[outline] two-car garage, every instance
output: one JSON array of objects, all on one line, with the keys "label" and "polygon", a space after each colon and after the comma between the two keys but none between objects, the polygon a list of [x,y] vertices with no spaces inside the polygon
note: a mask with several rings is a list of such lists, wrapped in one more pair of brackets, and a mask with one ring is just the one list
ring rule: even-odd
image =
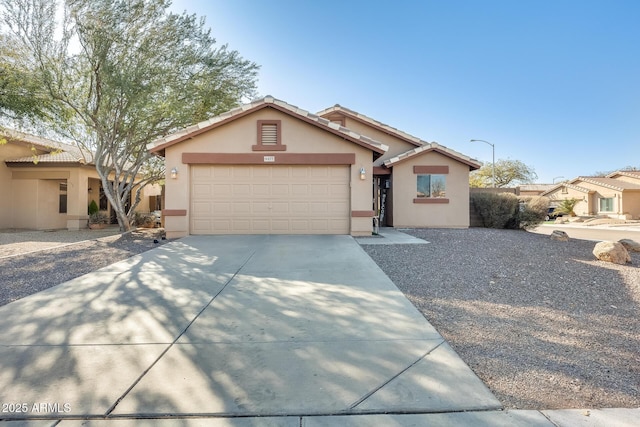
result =
[{"label": "two-car garage", "polygon": [[190,234],[350,234],[350,165],[191,165],[190,210]]},{"label": "two-car garage", "polygon": [[266,97],[173,133],[150,144],[149,151],[165,158],[166,169],[164,223],[167,237],[174,238],[188,235],[249,234],[324,234],[371,235],[373,221],[373,161],[388,149],[386,145],[350,130],[339,124],[273,98]]}]

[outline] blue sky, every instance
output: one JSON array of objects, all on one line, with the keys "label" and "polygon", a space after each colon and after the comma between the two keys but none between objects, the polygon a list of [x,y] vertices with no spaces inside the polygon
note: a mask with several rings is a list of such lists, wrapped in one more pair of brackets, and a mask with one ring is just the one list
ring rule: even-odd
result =
[{"label": "blue sky", "polygon": [[469,143],[470,139],[484,139],[494,144],[496,159],[517,159],[534,168],[540,184],[630,166],[640,167],[640,1],[634,0],[520,0],[504,1],[482,0],[365,1],[255,0],[175,0],[171,9],[204,16],[216,40],[260,65],[258,95],[270,95],[314,113],[337,103],[426,140],[437,142],[484,162],[491,162],[492,148],[483,142]]}]

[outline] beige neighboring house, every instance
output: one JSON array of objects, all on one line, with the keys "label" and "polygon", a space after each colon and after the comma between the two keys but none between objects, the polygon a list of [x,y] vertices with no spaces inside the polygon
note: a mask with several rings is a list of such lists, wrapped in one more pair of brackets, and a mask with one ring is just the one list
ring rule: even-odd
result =
[{"label": "beige neighboring house", "polygon": [[580,216],[594,216],[599,215],[617,219],[640,219],[640,171],[616,171],[604,177],[578,177],[566,182],[560,183],[541,195],[551,198],[552,204],[565,199],[575,199],[579,200],[573,211]]},{"label": "beige neighboring house", "polygon": [[539,196],[555,187],[555,184],[522,184],[516,187],[516,194],[522,196],[527,196],[534,197]]},{"label": "beige neighboring house", "polygon": [[[39,230],[58,229],[76,230],[86,228],[88,220],[88,206],[92,200],[96,202],[101,210],[107,211],[115,224],[115,216],[105,196],[90,153],[85,152],[74,146],[15,131],[5,131],[2,136],[8,142],[0,146],[0,229],[35,229]],[[143,212],[153,210],[160,199],[159,187],[148,186],[145,190],[146,194],[137,209]]]},{"label": "beige neighboring house", "polygon": [[371,235],[375,218],[384,225],[400,227],[469,227],[469,171],[481,167],[477,161],[438,144],[426,142],[343,107],[335,106],[314,114],[271,97],[265,97],[167,136],[148,145],[149,150],[165,158],[166,169],[164,223],[168,238],[193,234],[330,234]]}]

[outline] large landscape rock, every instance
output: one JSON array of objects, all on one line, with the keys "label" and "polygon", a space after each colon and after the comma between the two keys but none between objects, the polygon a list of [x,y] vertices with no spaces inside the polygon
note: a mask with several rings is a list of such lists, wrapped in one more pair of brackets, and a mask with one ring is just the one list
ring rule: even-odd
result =
[{"label": "large landscape rock", "polygon": [[550,236],[551,240],[562,241],[568,241],[569,237],[567,233],[561,230],[554,230]]},{"label": "large landscape rock", "polygon": [[618,242],[606,241],[598,242],[595,246],[593,252],[597,259],[618,264],[624,264],[632,262],[630,256],[624,245]]},{"label": "large landscape rock", "polygon": [[630,252],[640,252],[640,243],[630,239],[623,239],[619,240],[619,244],[620,243]]}]

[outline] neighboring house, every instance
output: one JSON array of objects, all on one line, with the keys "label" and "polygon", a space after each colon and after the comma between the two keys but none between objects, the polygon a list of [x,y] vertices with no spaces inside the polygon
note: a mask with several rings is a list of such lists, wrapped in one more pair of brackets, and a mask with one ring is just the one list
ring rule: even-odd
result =
[{"label": "neighboring house", "polygon": [[555,184],[522,184],[516,187],[516,194],[522,196],[539,196],[544,193],[548,191],[556,186]]},{"label": "neighboring house", "polygon": [[469,171],[481,167],[478,162],[438,144],[426,142],[340,106],[329,108],[316,115],[271,97],[266,97],[172,134],[148,145],[149,150],[165,158],[166,169],[164,223],[168,238],[192,234],[336,234],[371,235],[374,217],[380,216],[385,225],[406,227],[469,227]]},{"label": "neighboring house", "polygon": [[617,219],[640,219],[640,172],[634,171],[630,172],[618,171],[610,174],[605,177],[578,177],[566,182],[560,183],[541,195],[551,198],[552,204],[556,204],[565,199],[575,199],[579,200],[573,211],[580,216],[589,216],[602,215]]},{"label": "neighboring house", "polygon": [[[105,196],[90,153],[86,152],[74,146],[15,131],[6,131],[2,136],[8,142],[0,146],[0,229],[16,228],[21,229],[60,229],[77,230],[87,227],[88,207],[92,200],[96,202],[101,210],[108,211],[114,221],[115,217]],[[149,211],[149,203],[155,203],[155,198],[160,195],[157,188],[149,192],[137,208],[142,211]]]}]

